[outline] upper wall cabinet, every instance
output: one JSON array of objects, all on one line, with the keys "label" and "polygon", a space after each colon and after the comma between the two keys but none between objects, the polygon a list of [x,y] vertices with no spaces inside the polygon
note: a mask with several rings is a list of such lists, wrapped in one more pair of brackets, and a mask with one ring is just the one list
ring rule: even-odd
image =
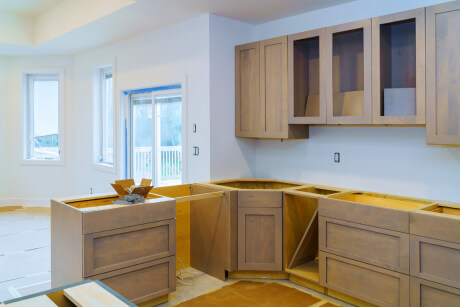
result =
[{"label": "upper wall cabinet", "polygon": [[258,42],[237,46],[235,47],[236,82],[235,86],[236,112],[235,125],[237,137],[258,137],[259,135],[259,77],[259,42]]},{"label": "upper wall cabinet", "polygon": [[460,34],[460,1],[435,6],[427,8],[426,13],[426,75],[427,87],[426,94],[427,114],[426,123],[427,143],[437,145],[460,145]]},{"label": "upper wall cabinet", "polygon": [[325,94],[326,86],[326,65],[324,53],[325,51],[325,29],[320,29],[296,34],[288,36],[288,65],[289,119],[289,124],[326,124],[326,98]]},{"label": "upper wall cabinet", "polygon": [[236,47],[236,137],[243,137],[277,139],[303,139],[308,138],[308,126],[288,125],[288,89],[287,66],[287,36],[283,36]]},{"label": "upper wall cabinet", "polygon": [[415,10],[379,17],[372,19],[372,82],[373,124],[398,124],[402,125],[425,124],[425,10],[423,8]]},{"label": "upper wall cabinet", "polygon": [[327,124],[372,124],[371,81],[371,19],[363,20],[326,28],[326,88],[327,110]]}]

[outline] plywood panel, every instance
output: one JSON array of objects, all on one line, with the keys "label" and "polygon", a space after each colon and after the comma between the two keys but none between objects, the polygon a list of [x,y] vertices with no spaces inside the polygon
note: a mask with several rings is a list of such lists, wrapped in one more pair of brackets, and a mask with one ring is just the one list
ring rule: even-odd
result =
[{"label": "plywood panel", "polygon": [[[125,307],[129,306],[95,282],[91,282],[65,289],[64,290],[64,295],[78,307],[96,307],[113,306]],[[41,304],[36,306],[42,306]]]},{"label": "plywood panel", "polygon": [[[190,267],[190,202],[181,202],[176,204],[176,257],[181,259],[185,268]],[[191,194],[191,187],[191,184],[181,185],[155,188],[150,192],[164,196],[173,198],[178,197],[187,196]],[[179,270],[182,268],[178,266]]]}]

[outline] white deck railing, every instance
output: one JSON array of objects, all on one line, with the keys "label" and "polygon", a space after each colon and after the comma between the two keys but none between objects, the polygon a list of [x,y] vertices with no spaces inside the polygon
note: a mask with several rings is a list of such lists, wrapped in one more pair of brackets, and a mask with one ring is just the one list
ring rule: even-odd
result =
[{"label": "white deck railing", "polygon": [[[159,159],[158,167],[160,168],[160,182],[181,179],[182,175],[182,157],[181,146],[166,146],[160,148],[158,159]],[[134,178],[137,183],[142,178],[151,178],[153,170],[152,169],[152,148],[148,147],[134,147]]]}]

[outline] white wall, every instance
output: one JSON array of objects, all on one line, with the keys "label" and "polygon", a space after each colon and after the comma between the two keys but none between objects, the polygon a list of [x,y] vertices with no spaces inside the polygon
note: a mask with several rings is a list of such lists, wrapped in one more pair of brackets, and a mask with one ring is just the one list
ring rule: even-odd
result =
[{"label": "white wall", "polygon": [[241,22],[211,14],[210,19],[210,91],[211,115],[210,119],[211,129],[211,180],[215,180],[228,178],[255,177],[255,158],[256,140],[235,138],[235,45],[246,43],[254,40],[254,26]]},{"label": "white wall", "polygon": [[[41,56],[39,57],[11,57],[9,61],[8,83],[9,89],[8,131],[9,135],[7,150],[6,154],[9,167],[7,178],[9,182],[7,198],[12,199],[43,201],[53,197],[72,194],[74,192],[75,180],[74,172],[75,168],[75,150],[76,144],[72,141],[75,137],[75,124],[76,120],[74,109],[75,104],[73,87],[74,83],[73,56]],[[64,69],[65,80],[64,89],[64,135],[65,141],[63,149],[65,157],[64,165],[49,166],[35,165],[22,165],[22,127],[23,123],[22,112],[22,74],[29,69],[42,69],[54,68]]]},{"label": "white wall", "polygon": [[3,93],[0,97],[0,146],[1,150],[0,159],[0,199],[7,198],[9,181],[8,179],[9,169],[8,156],[7,156],[9,145],[8,113],[9,109],[8,96],[8,80],[9,58],[5,56],[0,56],[0,93]]},{"label": "white wall", "polygon": [[[187,134],[187,142],[186,146],[188,163],[188,182],[208,181],[210,177],[210,152],[209,59],[209,15],[204,15],[160,29],[142,34],[105,46],[75,55],[76,81],[76,128],[78,132],[75,141],[77,145],[76,166],[76,193],[89,193],[91,187],[94,193],[112,190],[109,183],[118,178],[123,177],[124,171],[121,164],[118,165],[118,174],[105,172],[94,169],[92,165],[92,83],[93,69],[98,66],[109,64],[116,56],[116,88],[118,92],[125,90],[143,88],[181,82],[187,77],[186,88],[186,96],[183,102],[187,110],[187,127],[183,127],[183,131]],[[200,156],[192,156],[192,146],[200,146]],[[198,126],[198,133],[193,134],[190,127],[195,122]],[[120,95],[120,103],[124,103],[126,96]]]},{"label": "white wall", "polygon": [[[278,178],[344,187],[435,199],[447,200],[460,202],[460,195],[458,191],[460,168],[460,149],[456,148],[430,147],[425,144],[425,128],[351,127],[311,127],[310,132],[310,140],[285,142],[273,141],[258,141],[256,157],[256,175],[260,178]],[[257,27],[257,39],[264,39],[347,22],[435,4],[446,1],[425,0],[409,1],[390,0],[384,1],[372,0],[360,0],[354,2],[263,24]],[[341,152],[341,164],[333,163],[334,152]]]}]

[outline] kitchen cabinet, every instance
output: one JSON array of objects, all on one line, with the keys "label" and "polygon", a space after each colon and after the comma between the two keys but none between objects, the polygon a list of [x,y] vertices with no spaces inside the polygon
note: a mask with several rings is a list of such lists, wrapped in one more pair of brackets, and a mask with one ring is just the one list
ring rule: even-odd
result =
[{"label": "kitchen cabinet", "polygon": [[426,136],[427,144],[436,145],[460,145],[460,37],[458,34],[460,30],[460,2],[456,1],[426,8],[426,103],[426,109],[427,113],[426,122]]},{"label": "kitchen cabinet", "polygon": [[235,126],[236,130],[235,132],[237,137],[252,137],[254,138],[259,136],[259,64],[259,42],[256,42],[243,45],[236,46],[235,51],[236,76],[235,91],[235,99],[236,109]]},{"label": "kitchen cabinet", "polygon": [[425,124],[425,8],[378,17],[372,19],[372,88],[373,124],[395,124],[402,125]]},{"label": "kitchen cabinet", "polygon": [[325,49],[325,28],[291,35],[288,36],[288,81],[289,103],[289,124],[326,124],[326,97],[325,93],[326,87],[326,76],[325,72],[326,64],[326,59],[324,55]]},{"label": "kitchen cabinet", "polygon": [[326,92],[327,114],[327,124],[372,124],[371,60],[371,19],[366,19],[358,21],[326,28]]},{"label": "kitchen cabinet", "polygon": [[235,117],[236,129],[235,133],[237,137],[276,139],[297,139],[308,138],[308,127],[300,125],[288,125],[288,116],[287,41],[287,37],[283,36],[258,42],[237,46],[235,50],[236,110]]},{"label": "kitchen cabinet", "polygon": [[238,270],[271,271],[282,271],[282,258],[283,254],[282,241],[283,232],[282,227],[283,222],[282,211],[282,192],[274,191],[242,191],[238,191]]}]

